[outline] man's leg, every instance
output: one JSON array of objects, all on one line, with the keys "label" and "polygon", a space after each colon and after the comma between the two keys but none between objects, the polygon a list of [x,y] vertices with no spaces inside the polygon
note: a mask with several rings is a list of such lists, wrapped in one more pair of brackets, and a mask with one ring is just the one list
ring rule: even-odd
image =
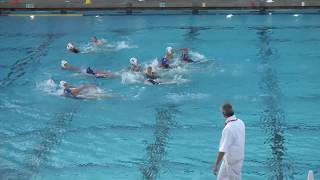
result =
[{"label": "man's leg", "polygon": [[217,180],[230,180],[229,177],[228,173],[228,169],[227,165],[224,160],[223,161],[220,167],[218,175]]}]

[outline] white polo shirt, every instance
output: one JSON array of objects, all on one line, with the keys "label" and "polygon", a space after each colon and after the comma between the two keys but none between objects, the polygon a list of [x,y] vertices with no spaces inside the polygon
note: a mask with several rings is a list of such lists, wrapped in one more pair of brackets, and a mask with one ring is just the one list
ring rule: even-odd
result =
[{"label": "white polo shirt", "polygon": [[219,152],[225,152],[224,159],[224,161],[220,170],[222,174],[218,174],[222,177],[217,179],[241,179],[241,171],[244,158],[245,138],[245,126],[242,120],[238,119],[236,116],[232,116],[226,119],[224,130],[223,128],[221,139],[220,142]]}]

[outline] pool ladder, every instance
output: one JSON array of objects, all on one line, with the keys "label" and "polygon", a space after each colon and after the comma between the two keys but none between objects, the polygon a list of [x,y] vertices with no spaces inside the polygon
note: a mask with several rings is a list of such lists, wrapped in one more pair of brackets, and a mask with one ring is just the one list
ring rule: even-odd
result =
[{"label": "pool ladder", "polygon": [[312,170],[309,170],[307,180],[314,180],[314,175]]}]

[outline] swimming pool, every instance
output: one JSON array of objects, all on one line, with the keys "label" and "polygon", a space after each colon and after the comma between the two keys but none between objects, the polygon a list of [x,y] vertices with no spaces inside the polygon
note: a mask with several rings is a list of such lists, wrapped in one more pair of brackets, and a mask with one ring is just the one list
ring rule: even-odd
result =
[{"label": "swimming pool", "polygon": [[[0,73],[0,179],[215,179],[211,169],[215,160],[224,120],[219,111],[220,104],[227,100],[234,103],[238,115],[246,124],[246,149],[243,173],[243,179],[305,179],[309,169],[314,170],[317,178],[320,167],[320,124],[318,119],[320,98],[319,70],[320,61],[319,14],[301,14],[294,16],[290,13],[278,14],[237,14],[227,19],[225,14],[209,15],[165,15],[61,17],[35,17],[34,21],[27,17],[0,17],[1,56]],[[193,64],[170,70],[167,76],[177,84],[154,86],[147,85],[138,81],[129,74],[123,73],[120,78],[108,79],[100,79],[63,71],[60,67],[60,59],[66,59],[74,65],[84,68],[88,66],[111,71],[120,71],[128,66],[130,57],[137,57],[142,64],[147,64],[164,55],[166,46],[191,48],[193,57],[210,62],[203,64]],[[95,84],[106,93],[118,94],[114,98],[93,100],[79,100],[59,96],[55,89],[61,79],[76,85],[86,83]],[[96,48],[87,43],[93,35],[106,39],[113,48]],[[73,54],[66,51],[65,46],[68,41],[76,42],[84,53]]]}]

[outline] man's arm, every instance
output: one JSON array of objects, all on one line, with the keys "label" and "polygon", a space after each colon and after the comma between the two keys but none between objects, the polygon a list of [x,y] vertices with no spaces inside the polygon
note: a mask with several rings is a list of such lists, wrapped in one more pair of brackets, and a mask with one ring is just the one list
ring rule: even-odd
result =
[{"label": "man's arm", "polygon": [[219,152],[217,157],[215,165],[214,164],[213,171],[214,175],[217,175],[218,168],[222,159],[224,156],[225,152]]}]

